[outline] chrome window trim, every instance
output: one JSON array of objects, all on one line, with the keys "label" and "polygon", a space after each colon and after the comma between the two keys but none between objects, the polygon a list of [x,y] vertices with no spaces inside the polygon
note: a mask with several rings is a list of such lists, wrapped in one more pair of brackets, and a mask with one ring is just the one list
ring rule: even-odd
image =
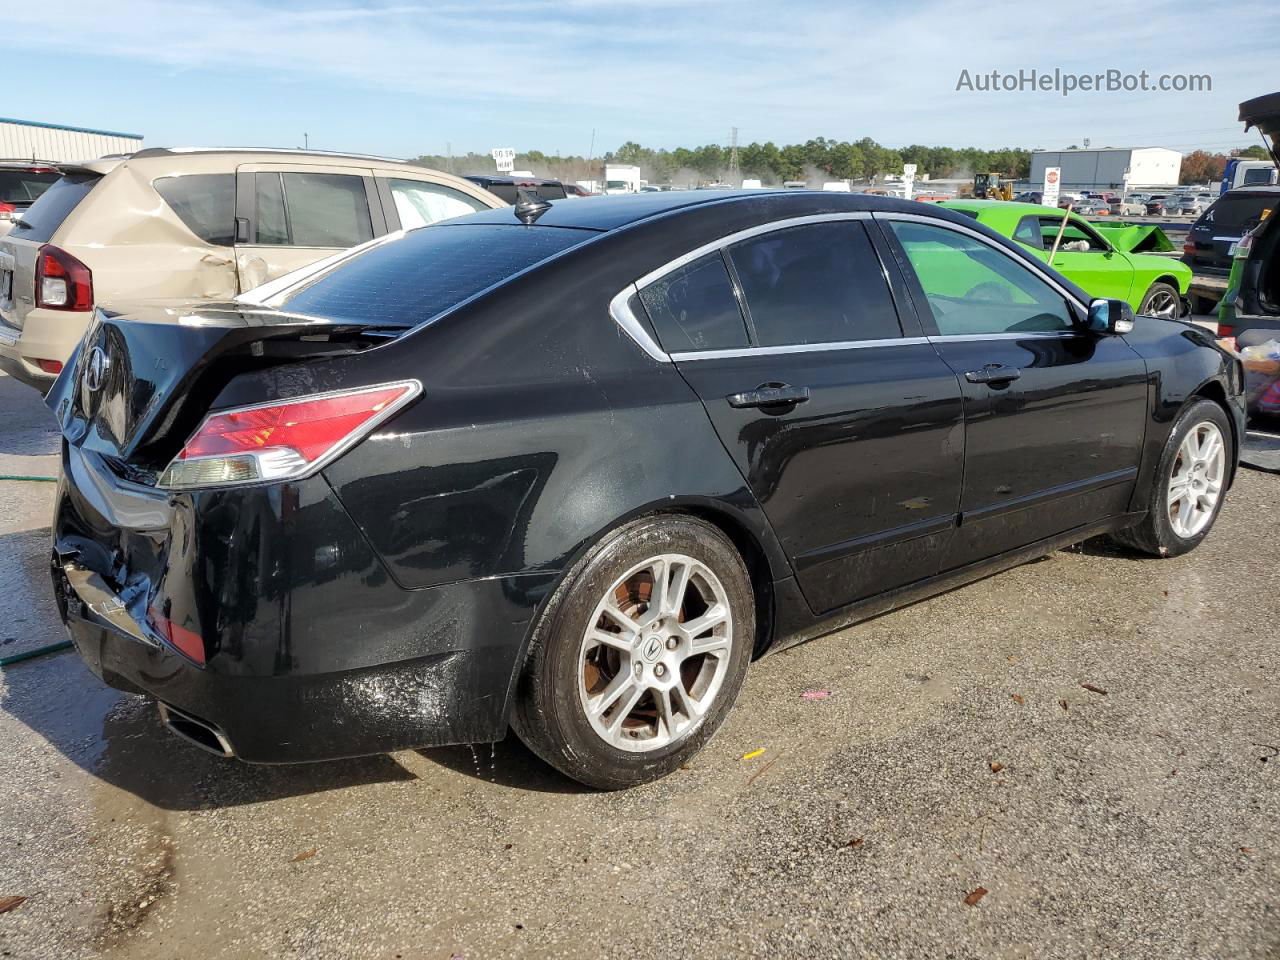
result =
[{"label": "chrome window trim", "polygon": [[[610,301],[609,312],[616,323],[651,357],[661,362],[671,362],[676,359],[685,360],[716,356],[721,357],[754,355],[764,352],[804,352],[822,349],[848,349],[851,342],[881,345],[884,341],[862,341],[827,344],[788,345],[781,348],[760,347],[715,351],[686,351],[668,355],[632,311],[628,301],[643,288],[685,265],[711,253],[721,252],[730,245],[745,239],[790,228],[814,223],[867,220],[873,218],[870,210],[853,212],[809,215],[774,221],[741,230],[694,248],[644,275],[618,292]],[[895,338],[892,342],[901,343],[904,338]]]},{"label": "chrome window trim", "polygon": [[624,288],[613,297],[609,305],[609,313],[618,325],[651,357],[660,362],[671,362],[673,357],[665,352],[651,335],[643,323],[634,315],[629,302],[631,297],[639,293],[637,285],[633,283]]},{"label": "chrome window trim", "polygon": [[774,221],[738,231],[702,245],[664,264],[635,281],[634,286],[639,290],[677,269],[707,254],[721,250],[733,244],[749,238],[794,227],[817,223],[872,219],[869,210],[845,213],[819,214]]},{"label": "chrome window trim", "polygon": [[813,223],[866,220],[902,220],[934,225],[970,236],[1005,255],[1046,282],[1068,302],[1076,305],[1087,314],[1089,307],[1036,264],[1029,263],[976,230],[932,216],[893,212],[856,211],[844,213],[810,215],[775,221],[738,231],[697,247],[651,271],[618,292],[609,303],[609,313],[615,321],[650,357],[661,362],[674,362],[742,358],[754,356],[886,347],[896,345],[916,345],[934,342],[957,342],[991,340],[1055,339],[1078,336],[1082,330],[1040,331],[964,334],[888,338],[838,342],[737,348],[717,350],[666,352],[632,311],[628,301],[643,288],[682,266],[748,238]]},{"label": "chrome window trim", "polygon": [[1016,332],[939,335],[926,337],[932,342],[955,342],[1001,340],[1052,339],[1072,338],[1081,335],[1086,332],[1083,328],[1069,330],[1047,331],[1030,331]]},{"label": "chrome window trim", "polygon": [[855,341],[848,341],[739,348],[716,350],[676,352],[670,355],[671,360],[678,362],[738,358],[765,355],[789,354],[826,351],[839,351],[909,345],[929,344],[929,337],[897,337]]},{"label": "chrome window trim", "polygon": [[893,212],[878,212],[873,215],[876,220],[887,221],[895,220],[921,223],[964,234],[981,242],[990,248],[1003,254],[1015,262],[1034,273],[1062,295],[1068,302],[1077,305],[1087,314],[1088,306],[1051,276],[1038,261],[1029,262],[1013,251],[993,242],[989,237],[967,226],[938,218],[916,214]]}]

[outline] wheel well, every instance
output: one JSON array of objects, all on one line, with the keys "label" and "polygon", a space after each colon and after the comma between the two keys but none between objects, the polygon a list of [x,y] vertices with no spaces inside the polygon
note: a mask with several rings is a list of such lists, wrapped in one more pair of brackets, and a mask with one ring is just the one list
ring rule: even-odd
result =
[{"label": "wheel well", "polygon": [[731,541],[742,557],[749,574],[756,605],[756,635],[752,659],[759,657],[768,647],[772,639],[774,616],[773,576],[767,556],[754,534],[744,525],[730,515],[711,508],[693,506],[681,508],[672,512],[694,516],[716,527]]},{"label": "wheel well", "polygon": [[[1151,282],[1154,283],[1164,283],[1172,287],[1181,295],[1181,287],[1177,279],[1171,275],[1162,275]],[[1145,297],[1146,290],[1142,293]],[[1147,289],[1150,290],[1150,284]]]},{"label": "wheel well", "polygon": [[[1238,452],[1242,438],[1238,435],[1236,422],[1229,405],[1226,390],[1218,380],[1209,380],[1200,386],[1192,396],[1192,399],[1199,397],[1215,403],[1221,407],[1226,415],[1233,437],[1233,448]],[[1235,468],[1232,464],[1229,483],[1234,480]]]}]

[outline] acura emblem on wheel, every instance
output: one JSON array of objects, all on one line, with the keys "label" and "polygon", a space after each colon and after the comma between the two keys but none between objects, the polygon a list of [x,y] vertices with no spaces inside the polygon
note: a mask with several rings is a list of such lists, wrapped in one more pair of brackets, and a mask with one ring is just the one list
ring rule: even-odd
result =
[{"label": "acura emblem on wheel", "polygon": [[110,367],[110,360],[106,353],[101,347],[95,346],[89,356],[82,380],[84,387],[91,392],[95,392],[102,387],[106,374]]}]

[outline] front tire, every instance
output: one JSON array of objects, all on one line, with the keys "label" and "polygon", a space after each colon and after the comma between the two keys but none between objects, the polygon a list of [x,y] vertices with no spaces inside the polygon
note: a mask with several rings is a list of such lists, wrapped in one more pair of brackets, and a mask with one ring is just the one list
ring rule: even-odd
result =
[{"label": "front tire", "polygon": [[1113,533],[1112,538],[1121,544],[1153,556],[1166,557],[1181,555],[1195,548],[1209,534],[1225,498],[1226,483],[1234,456],[1231,427],[1227,416],[1220,406],[1210,400],[1199,399],[1186,408],[1175,423],[1157,466],[1148,514],[1138,526]]},{"label": "front tire", "polygon": [[1158,281],[1152,284],[1144,295],[1137,313],[1144,315],[1155,316],[1167,319],[1177,319],[1180,305],[1180,296],[1178,290],[1169,284]]},{"label": "front tire", "polygon": [[755,640],[754,598],[746,568],[734,545],[714,526],[688,516],[659,516],[642,519],[613,532],[581,559],[566,576],[535,627],[512,719],[516,732],[533,752],[571,778],[600,789],[621,789],[662,778],[699,751],[724,721],[743,683]]}]

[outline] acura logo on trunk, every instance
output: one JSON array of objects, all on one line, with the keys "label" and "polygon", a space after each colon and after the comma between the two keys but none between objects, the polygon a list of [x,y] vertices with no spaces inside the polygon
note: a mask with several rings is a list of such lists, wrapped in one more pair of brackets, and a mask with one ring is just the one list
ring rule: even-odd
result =
[{"label": "acura logo on trunk", "polygon": [[95,346],[90,353],[83,377],[83,385],[89,392],[95,392],[101,388],[110,365],[110,360],[106,353],[101,347]]}]

